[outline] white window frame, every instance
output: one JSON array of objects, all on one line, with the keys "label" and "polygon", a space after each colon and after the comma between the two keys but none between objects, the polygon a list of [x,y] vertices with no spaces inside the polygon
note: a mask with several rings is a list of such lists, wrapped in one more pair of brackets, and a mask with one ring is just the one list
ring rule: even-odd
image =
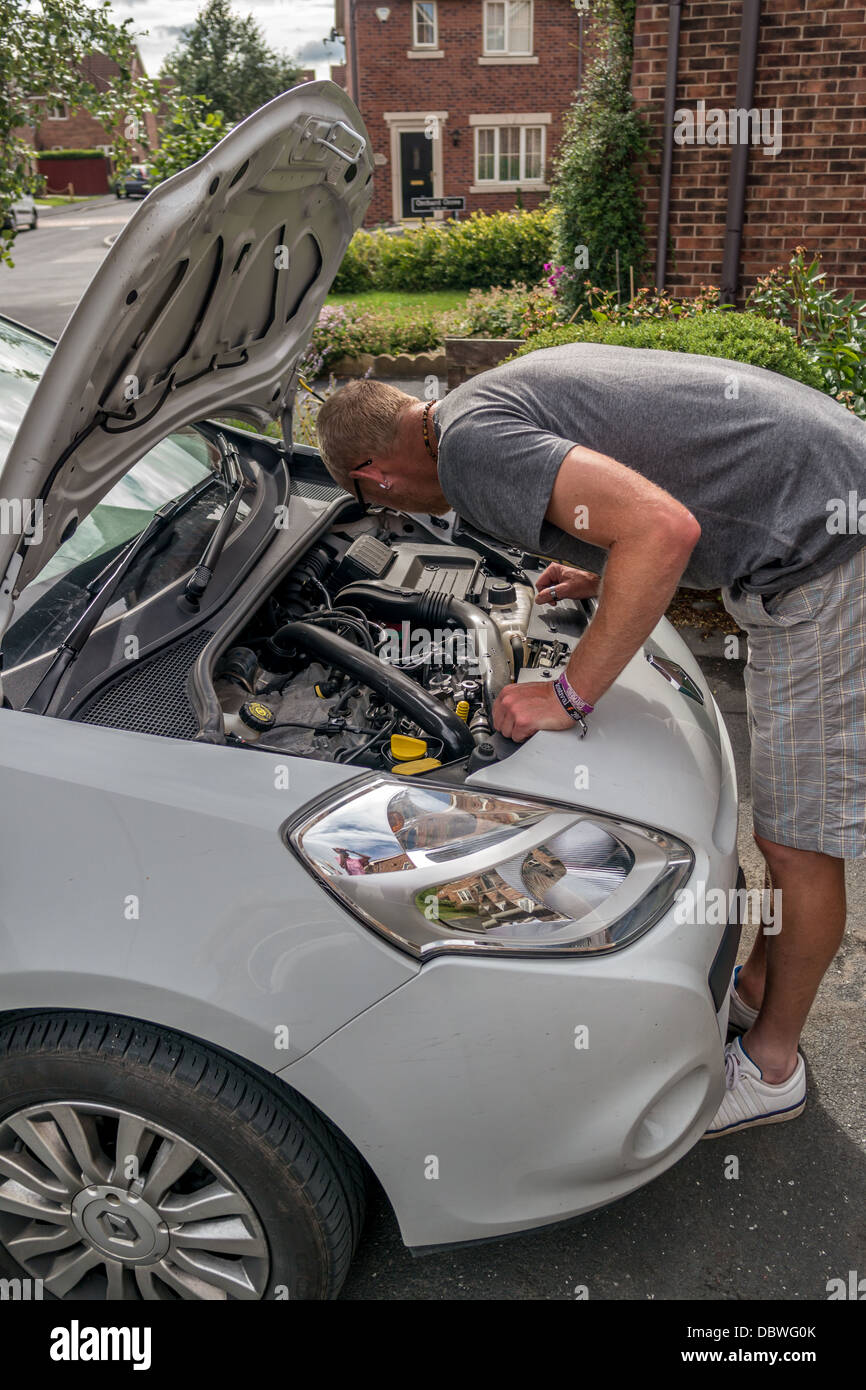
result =
[{"label": "white window frame", "polygon": [[[475,126],[474,169],[474,184],[481,188],[514,188],[518,186],[530,189],[543,186],[546,157],[546,128],[544,123],[528,121],[520,124],[509,122]],[[520,133],[520,172],[516,179],[502,180],[499,176],[501,146],[500,133],[503,128],[518,129]],[[541,174],[537,177],[530,178],[525,175],[526,161],[526,132],[531,129],[541,131]],[[480,131],[494,130],[494,178],[481,178],[479,163],[480,152]]]},{"label": "white window frame", "polygon": [[68,108],[66,103],[60,103],[49,110],[46,116],[46,120],[64,120],[68,119]]},{"label": "white window frame", "polygon": [[[484,0],[483,21],[483,56],[491,57],[529,56],[533,54],[534,36],[534,0],[527,0],[530,6],[529,27],[529,46],[525,49],[515,49],[510,46],[510,39],[509,6],[516,0]],[[492,3],[505,3],[505,46],[501,49],[492,49],[488,47],[488,15]]]},{"label": "white window frame", "polygon": [[423,0],[413,0],[412,7],[412,49],[423,51],[430,50],[436,50],[438,46],[438,6],[436,0],[432,0],[433,20],[433,37],[432,41],[422,43],[418,38],[418,5]]}]

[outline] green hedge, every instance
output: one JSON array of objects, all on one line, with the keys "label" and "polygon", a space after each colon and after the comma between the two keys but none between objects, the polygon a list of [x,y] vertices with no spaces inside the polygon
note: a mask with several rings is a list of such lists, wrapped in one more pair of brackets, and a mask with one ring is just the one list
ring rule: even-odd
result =
[{"label": "green hedge", "polygon": [[34,151],[37,160],[69,159],[106,158],[102,150],[94,149],[83,149],[72,148],[68,149],[57,149]]},{"label": "green hedge", "polygon": [[584,322],[547,329],[530,337],[508,360],[524,355],[528,352],[571,342],[585,342],[674,351],[719,357],[742,362],[778,372],[820,390],[825,388],[822,373],[786,327],[755,314],[716,310],[710,310],[681,320],[645,320],[630,324],[607,322]]},{"label": "green hedge", "polygon": [[426,224],[394,235],[381,229],[355,232],[332,285],[333,293],[352,293],[371,289],[405,291],[452,288],[465,289],[486,289],[513,281],[538,282],[551,255],[552,233],[552,211],[549,207],[530,211],[475,213],[463,221]]}]

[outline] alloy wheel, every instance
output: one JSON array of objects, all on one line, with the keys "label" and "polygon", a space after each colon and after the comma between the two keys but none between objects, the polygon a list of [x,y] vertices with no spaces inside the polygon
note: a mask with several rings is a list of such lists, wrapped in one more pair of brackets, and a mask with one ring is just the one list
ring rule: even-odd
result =
[{"label": "alloy wheel", "polygon": [[117,1300],[259,1300],[265,1295],[271,1260],[264,1231],[253,1206],[236,1184],[201,1150],[168,1129],[124,1108],[81,1101],[57,1100],[19,1110],[0,1121],[0,1242],[31,1278],[56,1297]]}]

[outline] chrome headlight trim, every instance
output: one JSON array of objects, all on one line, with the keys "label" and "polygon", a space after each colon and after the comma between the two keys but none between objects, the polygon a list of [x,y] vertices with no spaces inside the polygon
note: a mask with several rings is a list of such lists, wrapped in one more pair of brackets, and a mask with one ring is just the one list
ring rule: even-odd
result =
[{"label": "chrome headlight trim", "polygon": [[[645,935],[673,906],[676,894],[691,877],[696,857],[688,844],[672,834],[589,808],[523,794],[504,793],[456,782],[369,773],[343,784],[306,805],[282,826],[281,837],[316,883],[362,923],[395,948],[421,962],[443,954],[466,954],[500,958],[596,957],[623,950]],[[461,866],[464,876],[482,868],[496,872],[545,838],[555,838],[584,823],[615,840],[634,858],[628,871],[607,898],[607,912],[595,917],[588,913],[577,940],[536,943],[449,932],[437,921],[425,921],[417,905],[418,895],[435,882],[440,886]],[[526,810],[526,827],[502,837],[511,852],[490,861],[491,848],[457,857],[417,851],[418,865],[384,873],[392,892],[359,891],[360,874],[350,877],[326,871],[305,845],[305,838],[329,818],[331,839],[340,813],[376,794],[413,792],[486,798],[502,806]]]}]

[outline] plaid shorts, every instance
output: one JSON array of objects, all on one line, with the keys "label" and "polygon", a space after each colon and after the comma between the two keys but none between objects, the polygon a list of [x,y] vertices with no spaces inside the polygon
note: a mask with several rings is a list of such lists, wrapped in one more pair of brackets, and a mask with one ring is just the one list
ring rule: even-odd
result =
[{"label": "plaid shorts", "polygon": [[822,575],[784,593],[768,596],[722,589],[723,604],[748,636],[748,657],[744,675],[751,746],[751,775],[755,831],[772,842],[847,859],[866,856],[866,538],[856,554]]}]

